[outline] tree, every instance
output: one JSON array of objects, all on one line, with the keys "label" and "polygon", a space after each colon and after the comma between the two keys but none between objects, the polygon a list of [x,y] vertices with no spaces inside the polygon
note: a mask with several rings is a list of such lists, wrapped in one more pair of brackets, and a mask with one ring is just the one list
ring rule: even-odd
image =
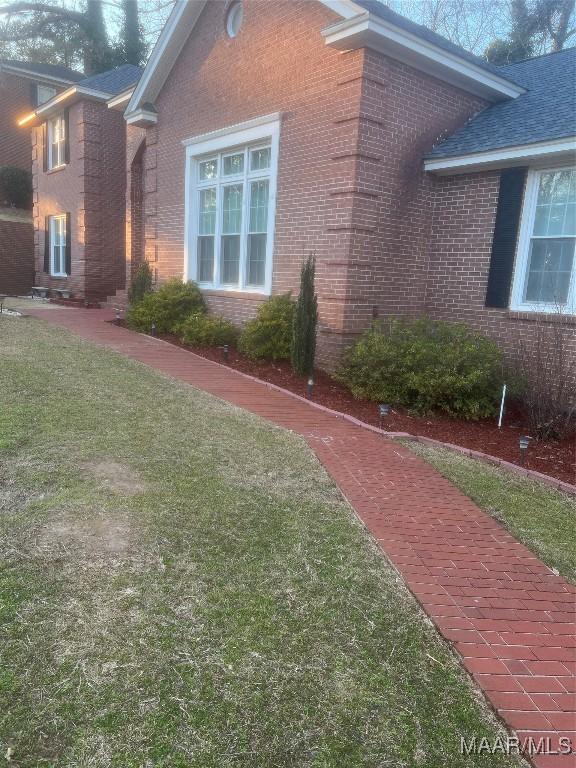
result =
[{"label": "tree", "polygon": [[309,375],[313,374],[316,344],[317,323],[318,319],[317,300],[314,283],[315,279],[315,256],[311,253],[304,263],[301,270],[300,290],[294,315],[291,359],[293,370],[299,375]]},{"label": "tree", "polygon": [[511,0],[510,5],[511,27],[507,38],[497,38],[486,49],[485,56],[489,62],[499,65],[512,63],[543,53],[563,50],[569,40],[576,32],[574,17],[576,0]]},{"label": "tree", "polygon": [[122,0],[123,14],[124,17],[122,27],[122,50],[124,62],[139,66],[145,62],[146,54],[146,46],[143,37],[143,31],[139,19],[138,6],[136,0]]}]

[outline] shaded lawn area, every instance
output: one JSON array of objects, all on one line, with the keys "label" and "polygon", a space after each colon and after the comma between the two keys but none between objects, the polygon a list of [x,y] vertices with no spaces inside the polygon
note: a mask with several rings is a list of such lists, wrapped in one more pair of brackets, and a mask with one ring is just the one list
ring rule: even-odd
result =
[{"label": "shaded lawn area", "polygon": [[504,733],[456,660],[356,519],[303,440],[205,394],[32,319],[0,318],[0,540],[2,551],[0,578],[0,757],[10,751],[12,766],[91,766],[196,768],[382,767],[511,766],[522,763],[516,757],[460,755],[460,736],[492,737]]},{"label": "shaded lawn area", "polygon": [[531,480],[454,453],[447,450],[409,441],[401,441],[414,452],[425,459],[481,508],[497,519],[519,540],[534,552],[550,567],[554,568],[566,579],[576,583],[576,499],[570,496]]}]

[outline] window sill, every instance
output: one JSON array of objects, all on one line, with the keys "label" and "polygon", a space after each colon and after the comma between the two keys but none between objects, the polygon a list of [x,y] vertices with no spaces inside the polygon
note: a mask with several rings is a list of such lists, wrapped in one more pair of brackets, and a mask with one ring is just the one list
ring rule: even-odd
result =
[{"label": "window sill", "polygon": [[208,296],[239,299],[263,301],[267,300],[270,295],[266,293],[235,290],[218,289],[206,288],[199,286],[202,293]]},{"label": "window sill", "polygon": [[56,274],[50,273],[50,275],[49,276],[54,279],[66,279],[70,276],[67,274]]},{"label": "window sill", "polygon": [[576,315],[572,314],[551,313],[543,312],[517,310],[509,309],[507,313],[508,318],[512,320],[531,322],[545,323],[567,325],[576,325]]},{"label": "window sill", "polygon": [[63,171],[65,169],[66,169],[68,164],[64,164],[53,168],[48,169],[44,172],[48,175]]}]

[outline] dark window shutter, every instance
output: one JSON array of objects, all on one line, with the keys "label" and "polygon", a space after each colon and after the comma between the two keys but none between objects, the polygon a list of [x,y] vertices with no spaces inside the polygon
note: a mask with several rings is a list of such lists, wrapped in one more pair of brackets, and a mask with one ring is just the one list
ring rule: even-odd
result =
[{"label": "dark window shutter", "polygon": [[38,91],[37,84],[31,81],[30,86],[30,99],[31,105],[35,110],[38,105]]},{"label": "dark window shutter", "polygon": [[510,168],[502,171],[500,177],[500,186],[491,256],[485,305],[489,307],[508,308],[517,239],[527,168]]},{"label": "dark window shutter", "polygon": [[68,276],[71,275],[71,215],[68,211],[66,214],[66,234],[65,257],[65,271]]},{"label": "dark window shutter", "polygon": [[46,274],[50,274],[50,217],[46,215],[45,220],[44,243],[44,265],[43,270]]},{"label": "dark window shutter", "polygon": [[64,122],[65,140],[64,161],[67,165],[70,161],[70,145],[69,122],[69,110],[67,107],[64,112]]},{"label": "dark window shutter", "polygon": [[48,127],[46,121],[42,126],[42,141],[43,145],[42,149],[43,155],[43,169],[45,173],[48,169]]}]

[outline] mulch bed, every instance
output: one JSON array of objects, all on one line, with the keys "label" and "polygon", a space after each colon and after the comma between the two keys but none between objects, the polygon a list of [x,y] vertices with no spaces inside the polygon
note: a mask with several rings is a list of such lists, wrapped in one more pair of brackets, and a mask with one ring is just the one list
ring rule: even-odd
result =
[{"label": "mulch bed", "polygon": [[[502,429],[498,429],[495,419],[472,422],[451,418],[446,415],[436,414],[425,417],[412,414],[402,408],[394,408],[384,420],[381,428],[391,432],[403,432],[431,438],[488,454],[513,463],[519,464],[519,436],[531,434],[520,409],[512,403],[507,403]],[[307,395],[307,380],[294,374],[288,361],[252,361],[231,348],[226,362],[221,348],[198,348],[182,344],[177,337],[170,335],[160,335],[162,339],[194,353],[303,396]],[[559,441],[532,441],[527,453],[525,467],[543,473],[572,484],[576,483],[576,434]],[[348,390],[323,371],[316,370],[314,376],[313,400],[326,407],[352,416],[374,426],[379,426],[378,406],[372,402],[355,399]]]}]

